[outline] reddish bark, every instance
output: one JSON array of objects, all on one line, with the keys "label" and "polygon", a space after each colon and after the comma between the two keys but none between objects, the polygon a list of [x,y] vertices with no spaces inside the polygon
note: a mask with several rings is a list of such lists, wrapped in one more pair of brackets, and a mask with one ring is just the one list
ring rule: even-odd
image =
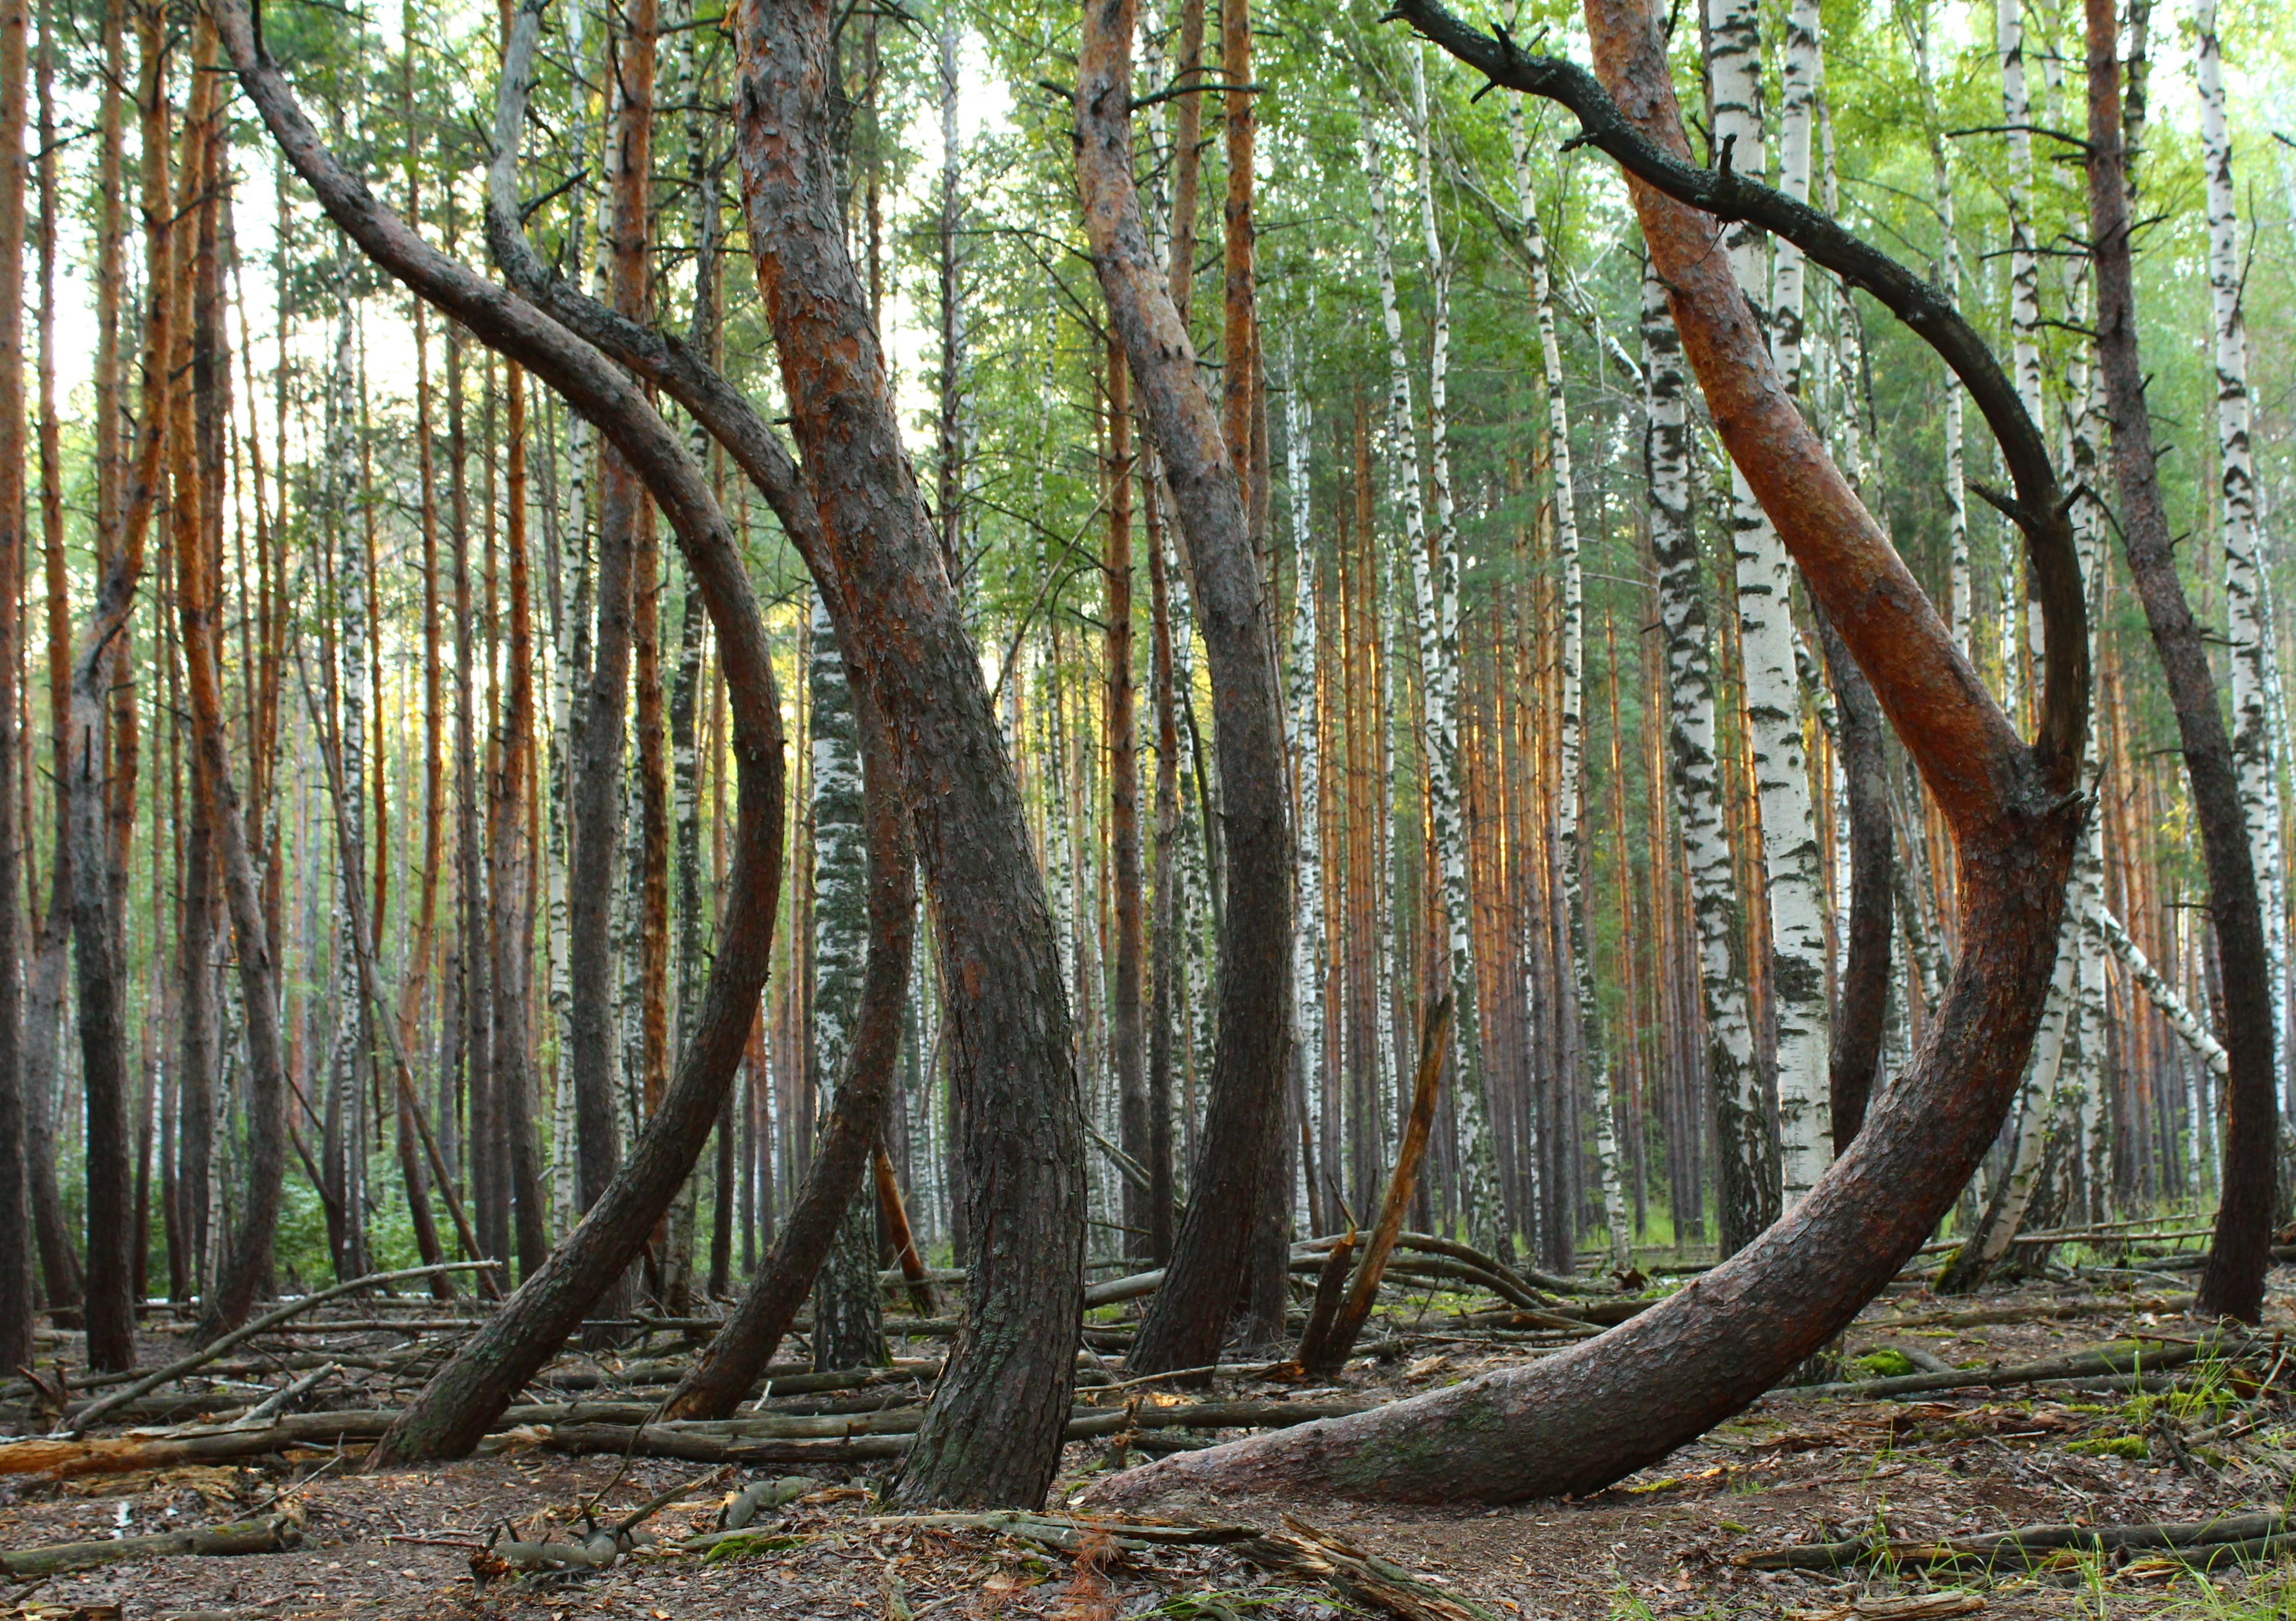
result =
[{"label": "reddish bark", "polygon": [[[1734,283],[1713,220],[1636,177],[1631,196],[1714,421],[1940,802],[1957,844],[1964,950],[1931,1036],[1909,1068],[1880,1089],[1862,1131],[1800,1205],[1717,1269],[1616,1329],[1553,1358],[1368,1413],[1178,1457],[1111,1478],[1097,1495],[1135,1504],[1171,1490],[1329,1491],[1354,1496],[1504,1501],[1595,1489],[1656,1459],[1740,1409],[1841,1329],[1919,1247],[1991,1141],[2021,1078],[2050,975],[2080,806],[2076,789],[2088,695],[2079,597],[2045,594],[2050,666],[2040,745],[2025,745],[1960,658],[1946,627],[1778,383],[1762,330]],[[1688,151],[1655,18],[1631,0],[1587,0],[1587,14],[1597,69],[1628,123],[1677,158]],[[2036,564],[2078,580],[2068,546]]]},{"label": "reddish bark", "polygon": [[[1110,317],[1139,387],[1187,551],[1210,669],[1221,791],[1226,903],[1220,921],[1218,1034],[1200,1159],[1164,1285],[1153,1300],[1128,1361],[1139,1372],[1214,1363],[1248,1279],[1273,1158],[1280,1160],[1291,1033],[1293,841],[1273,632],[1239,471],[1196,367],[1194,350],[1147,238],[1134,177],[1130,128],[1132,0],[1086,0],[1077,96],[1077,169],[1087,230]],[[1249,326],[1229,365],[1249,368]]]},{"label": "reddish bark", "polygon": [[980,664],[902,443],[868,301],[842,237],[830,126],[833,7],[824,0],[745,0],[734,9],[739,159],[752,253],[834,580],[822,581],[840,637],[893,736],[942,950],[973,1264],[969,1315],[905,1464],[896,1495],[908,1505],[1040,1502],[1057,1466],[1073,1376],[1084,1232],[1083,1140],[1070,1024],[1049,910]]}]

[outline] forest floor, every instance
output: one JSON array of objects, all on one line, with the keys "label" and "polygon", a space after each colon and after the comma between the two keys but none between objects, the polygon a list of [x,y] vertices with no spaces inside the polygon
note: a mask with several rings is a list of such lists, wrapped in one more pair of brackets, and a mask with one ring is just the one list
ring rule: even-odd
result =
[{"label": "forest floor", "polygon": [[[1882,1531],[1897,1539],[1960,1535],[2047,1523],[2185,1522],[2285,1504],[2296,1476],[2296,1395],[2279,1389],[2278,1333],[2296,1325],[2296,1271],[2276,1271],[2262,1362],[2194,1364],[2152,1393],[2063,1381],[1867,1400],[1776,1394],[1658,1466],[1587,1498],[1443,1510],[1237,1500],[1201,1505],[1197,1518],[1275,1527],[1289,1513],[1501,1618],[1781,1617],[1781,1621],[1919,1621],[1932,1616],[2160,1617],[2163,1621],[2296,1618],[2296,1564],[2267,1562],[2210,1573],[2144,1555],[2062,1555],[2041,1569],[1759,1571],[1733,1561],[1751,1552]],[[731,1617],[1103,1620],[1153,1615],[1185,1621],[1297,1621],[1368,1613],[1310,1579],[1268,1571],[1216,1546],[1069,1551],[988,1527],[927,1526],[880,1515],[866,1483],[884,1464],[815,1470],[824,1485],[758,1521],[756,1535],[709,1559],[676,1543],[711,1528],[741,1478],[727,1470],[672,1502],[649,1523],[655,1543],[610,1570],[475,1580],[471,1544],[506,1522],[529,1538],[578,1519],[586,1503],[623,1510],[707,1471],[692,1462],[561,1454],[518,1436],[503,1451],[442,1467],[370,1476],[357,1473],[356,1446],[126,1475],[0,1478],[0,1550],[144,1534],[291,1510],[303,1524],[299,1547],[261,1556],[152,1559],[0,1588],[0,1616],[139,1621],[145,1617],[474,1617],[710,1621]],[[1943,1302],[1902,1286],[1873,1305],[1846,1339],[1852,1376],[1904,1371],[1931,1358],[1952,1367],[2003,1368],[2135,1334],[2173,1344],[2199,1331],[2172,1277],[2120,1290],[2057,1282]],[[1217,1395],[1231,1399],[1389,1399],[1429,1390],[1527,1354],[1432,1311],[1388,1325],[1390,1360],[1358,1359],[1335,1383],[1308,1390],[1244,1372],[1222,1375]],[[1112,1465],[1110,1442],[1071,1443],[1051,1511]]]}]

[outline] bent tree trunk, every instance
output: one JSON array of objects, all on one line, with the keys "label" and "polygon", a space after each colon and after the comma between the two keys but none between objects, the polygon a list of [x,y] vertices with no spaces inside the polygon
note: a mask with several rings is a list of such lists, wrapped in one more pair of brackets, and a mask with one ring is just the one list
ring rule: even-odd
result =
[{"label": "bent tree trunk", "polygon": [[[663,1410],[667,1419],[728,1418],[755,1383],[794,1321],[837,1238],[841,1217],[857,1203],[888,1113],[901,1040],[914,934],[914,853],[890,744],[882,720],[848,665],[848,678],[859,752],[868,851],[866,885],[868,945],[848,1061],[835,1088],[832,1114],[776,1241],[742,1302],[682,1380]],[[868,1286],[877,1288],[873,1264]]]},{"label": "bent tree trunk", "polygon": [[2199,1311],[2257,1321],[2267,1268],[2276,1143],[2273,998],[2248,825],[2207,650],[2177,577],[2156,465],[2137,337],[2118,60],[2118,21],[2110,0],[2087,0],[2089,136],[2087,166],[2090,243],[2096,284],[2097,352],[2112,436],[2112,458],[2125,556],[2143,605],[2174,708],[2205,857],[2224,1008],[2224,1043],[2229,1061],[2221,1191],[2213,1243],[2197,1291]]},{"label": "bent tree trunk", "polygon": [[671,1089],[613,1181],[572,1233],[486,1328],[437,1374],[377,1448],[377,1462],[466,1452],[511,1397],[558,1348],[592,1303],[629,1263],[673,1198],[706,1140],[739,1060],[767,971],[776,904],[783,773],[779,709],[760,617],[732,529],[683,445],[621,370],[544,315],[422,241],[338,164],[305,117],[283,76],[260,52],[243,5],[218,0],[215,16],[235,72],[278,144],[333,220],[370,258],[498,351],[527,366],[609,437],[641,473],[674,526],[720,640],[734,720],[738,811],[729,899],[700,1016]]},{"label": "bent tree trunk", "polygon": [[1086,0],[1078,100],[1078,177],[1089,237],[1111,323],[1139,385],[1186,546],[1211,668],[1227,890],[1219,944],[1218,1035],[1199,1164],[1167,1275],[1127,1360],[1136,1374],[1215,1362],[1247,1279],[1251,1247],[1237,1237],[1255,1230],[1270,1157],[1280,1153],[1291,1033],[1293,844],[1274,635],[1236,469],[1198,373],[1193,346],[1149,243],[1133,177],[1130,114],[1132,0]]},{"label": "bent tree trunk", "polygon": [[1871,687],[1829,619],[1819,616],[1824,656],[1835,691],[1839,751],[1846,784],[1851,881],[1845,964],[1831,1034],[1830,1067],[1831,1117],[1833,1153],[1842,1153],[1861,1128],[1882,1056],[1890,986],[1891,918],[1895,855],[1888,793],[1883,720]]},{"label": "bent tree trunk", "polygon": [[985,680],[902,441],[866,295],[842,240],[830,122],[832,6],[825,0],[743,0],[734,10],[739,156],[750,243],[832,576],[822,580],[838,630],[892,733],[944,961],[972,1266],[969,1313],[903,1469],[896,1496],[906,1506],[1040,1504],[1056,1470],[1073,1380],[1085,1214],[1080,1099],[1052,920]]},{"label": "bent tree trunk", "polygon": [[[1690,164],[1662,42],[1649,12],[1632,0],[1587,0],[1595,58],[1616,104],[1580,72],[1469,31],[1432,0],[1405,0],[1403,13],[1441,45],[1501,81],[1543,91],[1574,74],[1592,96],[1570,102],[1606,151],[1644,150],[1631,196],[1715,423],[1935,794],[1956,842],[1966,949],[1929,1041],[1908,1070],[1879,1089],[1860,1135],[1794,1209],[1710,1273],[1628,1323],[1554,1358],[1357,1416],[1185,1455],[1111,1478],[1098,1494],[1130,1505],[1177,1488],[1505,1501],[1596,1489],[1654,1460],[1741,1408],[1841,1329],[1922,1243],[1997,1131],[2035,1035],[2079,822],[2076,786],[2088,691],[2080,594],[2070,534],[2048,506],[2025,508],[2049,634],[2046,708],[2038,747],[2020,740],[1955,646],[1950,632],[1777,383],[1761,329],[1732,278],[1712,217],[1675,201],[1642,177],[1646,170],[1695,195],[1715,175]],[[2005,450],[2023,498],[2054,477],[2013,395]],[[1757,189],[1731,177],[1732,196]]]}]

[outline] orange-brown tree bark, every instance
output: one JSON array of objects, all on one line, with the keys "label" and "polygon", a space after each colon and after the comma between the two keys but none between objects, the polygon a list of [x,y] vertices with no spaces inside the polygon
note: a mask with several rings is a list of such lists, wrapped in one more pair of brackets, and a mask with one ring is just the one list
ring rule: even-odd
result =
[{"label": "orange-brown tree bark", "polygon": [[983,675],[902,440],[865,289],[842,239],[831,128],[834,7],[825,0],[743,0],[734,11],[738,152],[750,241],[797,439],[834,574],[822,584],[840,635],[893,734],[948,983],[948,1029],[973,1260],[968,1315],[896,1488],[906,1505],[1039,1503],[1057,1468],[1078,1331],[1077,1296],[1084,1254],[1083,1134],[1069,1018],[1053,930],[1011,763],[1001,744]]},{"label": "orange-brown tree bark", "polygon": [[[1601,104],[1578,107],[1597,145],[1630,155],[1630,196],[1717,429],[1870,682],[1952,829],[1960,867],[1964,950],[1936,1024],[1910,1067],[1880,1089],[1859,1136],[1796,1208],[1698,1281],[1620,1328],[1558,1356],[1367,1413],[1189,1454],[1111,1478],[1097,1495],[1135,1504],[1175,1489],[1333,1492],[1354,1496],[1504,1501],[1596,1489],[1654,1460],[1745,1405],[1847,1324],[1926,1238],[1996,1134],[2026,1062],[2054,963],[2063,890],[2083,809],[2078,784],[2089,689],[2079,568],[2061,512],[2004,497],[2025,523],[2046,623],[2046,677],[2037,743],[2020,739],[1957,650],[1947,627],[1778,383],[1764,331],[1733,280],[1713,218],[1669,194],[1712,185],[1715,172],[1692,165],[1656,15],[1635,0],[1587,0]],[[1467,31],[1433,0],[1407,0],[1403,13],[1440,44],[1503,82],[1586,74]],[[2021,498],[2054,477],[2021,408],[2000,428]],[[1972,387],[1982,408],[2010,391],[1999,389]]]},{"label": "orange-brown tree bark", "polygon": [[29,21],[25,0],[0,0],[0,962],[7,967],[0,975],[0,1366],[28,1365],[32,1359],[33,1295],[29,1224],[27,1220],[28,1159],[20,997],[16,963],[21,953],[20,825],[18,818],[16,695],[20,624],[17,583],[23,578],[27,522],[23,303],[24,247],[27,235],[26,139]]},{"label": "orange-brown tree bark", "polygon": [[[1291,1035],[1293,844],[1274,631],[1250,528],[1242,474],[1196,368],[1193,347],[1148,241],[1134,176],[1131,130],[1131,45],[1136,14],[1130,0],[1086,0],[1077,95],[1078,185],[1102,291],[1142,398],[1186,549],[1210,669],[1221,791],[1226,903],[1220,920],[1218,1034],[1199,1160],[1164,1286],[1154,1298],[1128,1361],[1139,1372],[1214,1363],[1251,1274],[1252,1254],[1267,1241],[1261,1217],[1282,1145]],[[1249,369],[1249,323],[1228,364]],[[1249,440],[1249,391],[1237,421]]]}]

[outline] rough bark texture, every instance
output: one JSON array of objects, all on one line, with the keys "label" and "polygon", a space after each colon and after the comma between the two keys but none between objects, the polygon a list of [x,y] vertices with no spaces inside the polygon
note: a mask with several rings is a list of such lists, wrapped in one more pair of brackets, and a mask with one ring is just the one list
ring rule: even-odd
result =
[{"label": "rough bark texture", "polygon": [[2277,1126],[2274,1080],[2274,1008],[2251,850],[2234,757],[2205,646],[2177,577],[2148,416],[2136,326],[2118,50],[2118,21],[2111,0],[2087,0],[2089,241],[2096,287],[2097,354],[2109,421],[2120,533],[2175,711],[2208,873],[2229,1066],[2221,1189],[2214,1239],[2196,1292],[2201,1312],[2257,1321],[2267,1268]]},{"label": "rough bark texture", "polygon": [[336,223],[378,264],[553,387],[644,472],[701,582],[722,652],[732,707],[739,809],[726,907],[699,1021],[667,1098],[620,1173],[548,1262],[425,1388],[378,1450],[378,1461],[457,1453],[466,1450],[636,1255],[697,1156],[739,1061],[767,967],[777,894],[783,774],[779,706],[759,615],[732,530],[683,446],[619,368],[545,316],[422,241],[335,161],[301,112],[283,77],[263,55],[244,9],[234,0],[219,0],[215,12],[234,70],[280,146]]},{"label": "rough bark texture", "polygon": [[1270,1156],[1280,1153],[1291,1026],[1292,841],[1274,633],[1238,476],[1196,368],[1193,347],[1147,238],[1132,170],[1130,50],[1135,21],[1131,0],[1086,0],[1078,92],[1078,176],[1102,290],[1141,393],[1188,552],[1196,605],[1211,664],[1227,898],[1220,930],[1218,1034],[1199,1161],[1164,1287],[1156,1296],[1127,1363],[1143,1372],[1213,1363],[1247,1277],[1251,1248],[1236,1237],[1255,1230]]},{"label": "rough bark texture", "polygon": [[8,969],[0,975],[0,1366],[17,1366],[32,1361],[32,1271],[26,1195],[29,1184],[19,962],[22,942],[20,844],[29,830],[20,826],[15,783],[18,753],[15,719],[20,623],[18,609],[27,544],[23,301],[23,250],[26,235],[26,129],[29,19],[25,0],[0,3],[0,285],[8,294],[0,298],[0,586],[6,593],[0,604],[0,960]]},{"label": "rough bark texture", "polygon": [[1830,1076],[1833,1150],[1843,1152],[1861,1129],[1882,1057],[1890,996],[1895,852],[1890,807],[1882,718],[1871,687],[1831,621],[1819,614],[1826,662],[1834,689],[1837,731],[1835,743],[1843,772],[1849,810],[1849,854],[1851,873],[1845,959],[1831,1033]]},{"label": "rough bark texture", "polygon": [[972,1271],[968,1314],[896,1489],[909,1506],[1039,1503],[1056,1469],[1073,1374],[1084,1234],[1083,1139],[1077,1080],[1053,925],[980,666],[902,444],[867,300],[843,241],[829,133],[832,7],[823,0],[745,0],[734,11],[739,155],[750,235],[797,437],[835,571],[832,612],[892,734],[924,871],[945,975]]},{"label": "rough bark texture", "polygon": [[[1748,1403],[1845,1325],[1923,1240],[1997,1131],[2032,1040],[2054,952],[2062,889],[2079,823],[2075,795],[2088,689],[2077,571],[2070,547],[2037,559],[2045,584],[2051,615],[2050,667],[2041,745],[2029,749],[1988,698],[1923,594],[1777,383],[1764,334],[1718,251],[1714,222],[1637,178],[1630,190],[1685,345],[1720,432],[1920,766],[1956,838],[1966,945],[1936,1026],[1912,1066],[1880,1089],[1861,1135],[1796,1207],[1731,1259],[1623,1326],[1559,1355],[1369,1413],[1189,1454],[1113,1477],[1099,1494],[1133,1504],[1179,1489],[1331,1491],[1356,1496],[1505,1501],[1595,1489],[1657,1458]],[[1597,65],[1633,129],[1681,160],[1687,149],[1655,19],[1628,0],[1590,0],[1587,13]],[[1448,47],[1463,30],[1429,0],[1413,0],[1406,13]]]},{"label": "rough bark texture", "polygon": [[[668,1419],[728,1418],[753,1387],[803,1305],[849,1208],[872,1209],[862,1197],[896,1081],[914,944],[915,911],[914,852],[889,735],[860,683],[853,681],[853,719],[858,739],[869,850],[866,890],[868,950],[844,1073],[839,1079],[830,1115],[777,1237],[748,1293],[673,1393],[662,1413]],[[877,1288],[873,1264],[866,1282]]]}]

